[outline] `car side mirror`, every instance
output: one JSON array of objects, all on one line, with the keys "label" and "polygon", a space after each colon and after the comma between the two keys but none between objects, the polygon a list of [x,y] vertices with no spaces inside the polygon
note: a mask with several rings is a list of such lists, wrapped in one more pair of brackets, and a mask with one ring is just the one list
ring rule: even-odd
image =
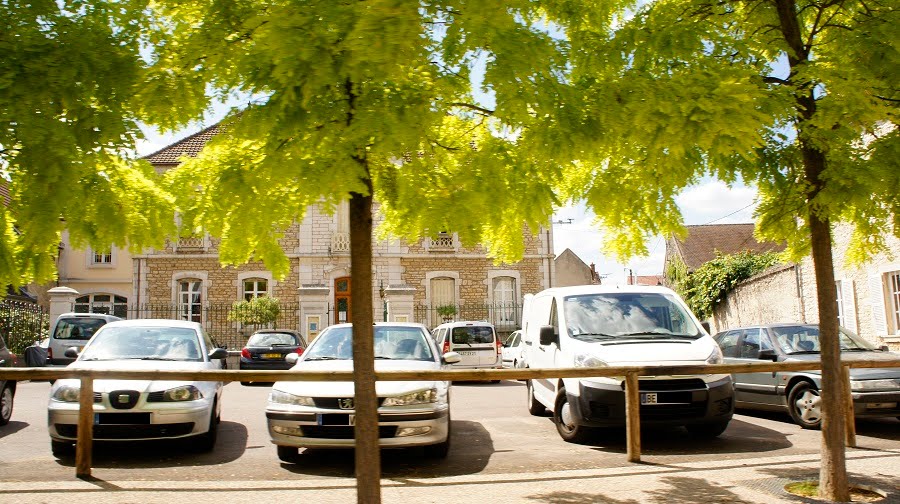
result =
[{"label": "car side mirror", "polygon": [[443,363],[449,364],[453,364],[457,363],[461,361],[461,355],[456,352],[451,351],[443,354],[441,358]]},{"label": "car side mirror", "polygon": [[78,349],[75,347],[68,347],[64,352],[64,356],[68,358],[77,358],[79,354]]},{"label": "car side mirror", "polygon": [[208,356],[210,360],[215,360],[224,359],[228,357],[228,351],[224,348],[217,348],[210,352]]},{"label": "car side mirror", "polygon": [[758,359],[762,360],[766,360],[777,361],[777,355],[773,349],[761,349],[758,354]]},{"label": "car side mirror", "polygon": [[296,353],[290,353],[286,355],[285,354],[284,360],[288,363],[292,365],[297,363],[299,359],[300,355]]},{"label": "car side mirror", "polygon": [[540,344],[544,346],[549,345],[554,343],[559,344],[559,336],[554,326],[545,325],[547,326],[541,326],[539,334]]}]

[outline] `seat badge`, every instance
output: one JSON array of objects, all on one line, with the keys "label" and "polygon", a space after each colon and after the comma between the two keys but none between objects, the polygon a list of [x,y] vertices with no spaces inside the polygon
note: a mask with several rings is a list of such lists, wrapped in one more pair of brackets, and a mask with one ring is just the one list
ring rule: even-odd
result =
[{"label": "seat badge", "polygon": [[117,399],[120,404],[128,404],[130,400],[130,397],[126,394],[121,394],[117,396]]},{"label": "seat badge", "polygon": [[342,399],[338,399],[338,405],[340,409],[348,410],[354,408],[354,402],[353,398],[340,398]]}]

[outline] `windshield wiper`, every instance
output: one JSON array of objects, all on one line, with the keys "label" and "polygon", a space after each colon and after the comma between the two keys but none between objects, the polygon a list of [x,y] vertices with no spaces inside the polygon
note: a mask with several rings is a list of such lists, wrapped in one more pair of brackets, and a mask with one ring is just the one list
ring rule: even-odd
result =
[{"label": "windshield wiper", "polygon": [[138,359],[140,360],[157,361],[177,361],[182,360],[184,359],[179,359],[163,357],[149,356],[151,357],[142,357]]},{"label": "windshield wiper", "polygon": [[395,358],[391,357],[378,355],[380,356],[378,356],[373,357],[377,360],[392,360]]},{"label": "windshield wiper", "polygon": [[818,354],[821,352],[817,350],[802,350],[800,351],[789,352],[788,355],[813,354]]},{"label": "windshield wiper", "polygon": [[872,350],[864,348],[860,348],[856,347],[858,348],[841,348],[841,351],[872,351]]},{"label": "windshield wiper", "polygon": [[615,335],[608,334],[602,333],[580,333],[572,336],[578,338],[591,339],[602,340],[607,339],[611,339],[615,338]]}]

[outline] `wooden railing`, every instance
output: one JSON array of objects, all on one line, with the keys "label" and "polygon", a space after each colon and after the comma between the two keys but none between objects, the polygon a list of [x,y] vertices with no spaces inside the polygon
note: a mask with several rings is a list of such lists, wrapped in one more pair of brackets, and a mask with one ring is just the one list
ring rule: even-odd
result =
[{"label": "wooden railing", "polygon": [[[375,381],[406,381],[431,380],[471,381],[606,377],[623,377],[625,382],[627,459],[631,462],[639,462],[641,457],[638,377],[643,376],[672,376],[814,370],[821,369],[821,362],[762,362],[743,364],[644,366],[616,366],[600,368],[579,368],[475,370],[403,371],[375,371]],[[0,379],[15,380],[37,380],[75,378],[81,381],[76,449],[76,477],[89,477],[91,473],[93,426],[93,379],[184,380],[213,381],[254,381],[263,382],[286,381],[353,381],[352,371],[250,371],[228,370],[176,371],[141,371],[53,368],[0,368]],[[900,359],[888,361],[862,361],[842,362],[844,387],[848,390],[848,404],[843,408],[847,419],[846,445],[855,446],[855,425],[849,379],[849,368],[900,368]],[[827,391],[820,391],[823,400],[827,400]]]}]

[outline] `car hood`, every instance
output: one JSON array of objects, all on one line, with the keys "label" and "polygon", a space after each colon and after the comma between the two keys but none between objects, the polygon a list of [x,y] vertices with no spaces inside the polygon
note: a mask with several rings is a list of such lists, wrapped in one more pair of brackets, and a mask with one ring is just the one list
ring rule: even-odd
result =
[{"label": "car hood", "polygon": [[[170,361],[146,361],[130,359],[126,360],[92,361],[76,361],[69,365],[68,368],[81,369],[126,370],[142,370],[161,371],[172,370],[176,371],[189,370],[202,370],[207,368],[204,362]],[[109,379],[99,379],[93,381],[94,392],[107,392],[115,390],[159,391],[187,383],[194,383],[187,380],[164,381],[160,380],[131,380]],[[53,389],[63,385],[79,386],[81,380],[73,379],[56,380]]]},{"label": "car hood", "polygon": [[[841,357],[841,361],[852,362],[865,361],[872,362],[896,360],[900,357],[897,353],[874,351],[860,351],[858,352],[842,352]],[[850,375],[852,379],[893,379],[900,378],[900,368],[851,368]],[[804,354],[800,355],[788,355],[784,362],[817,362],[821,359],[819,354]],[[821,370],[810,370],[804,372],[812,374],[821,374]]]},{"label": "car hood", "polygon": [[715,342],[710,338],[705,336],[695,340],[680,339],[664,340],[652,340],[626,339],[613,341],[588,342],[571,340],[578,345],[570,345],[573,356],[587,352],[610,365],[674,365],[690,363],[704,364],[716,346]]},{"label": "car hood", "polygon": [[[283,382],[274,383],[273,388],[296,395],[312,397],[354,397],[354,383],[350,381],[340,381],[326,382],[320,381],[300,382]],[[435,386],[435,381],[426,380],[424,381],[382,381],[376,382],[376,395],[381,396],[393,396],[425,389]],[[402,361],[376,360],[375,365],[375,371],[401,370],[406,371],[429,370],[440,370],[441,366],[437,362],[415,361]],[[304,370],[309,371],[352,371],[353,365],[352,360],[338,360],[336,361],[313,361],[307,362],[301,361],[293,367],[292,371]]]}]

